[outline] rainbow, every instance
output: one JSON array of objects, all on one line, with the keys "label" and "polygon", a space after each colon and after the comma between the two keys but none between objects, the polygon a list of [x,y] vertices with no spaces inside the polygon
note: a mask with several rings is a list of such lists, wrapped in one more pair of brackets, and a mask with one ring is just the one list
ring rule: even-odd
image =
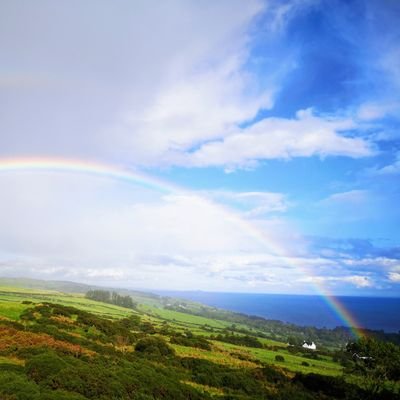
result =
[{"label": "rainbow", "polygon": [[[19,158],[0,158],[0,173],[37,171],[52,172],[63,172],[84,174],[92,176],[116,180],[131,184],[135,184],[167,194],[190,194],[199,198],[203,201],[217,208],[220,213],[229,221],[231,221],[274,254],[285,258],[287,265],[292,266],[303,273],[308,278],[313,274],[287,253],[285,249],[270,236],[266,233],[247,220],[241,217],[233,211],[225,207],[210,201],[209,199],[202,198],[195,193],[159,179],[150,176],[136,170],[131,170],[121,167],[98,162],[75,159],[40,157],[21,157]],[[333,295],[324,287],[323,282],[315,281],[313,284],[317,293],[322,297],[330,308],[340,319],[344,324],[350,328],[356,339],[363,335],[362,330],[359,324],[334,295]]]}]

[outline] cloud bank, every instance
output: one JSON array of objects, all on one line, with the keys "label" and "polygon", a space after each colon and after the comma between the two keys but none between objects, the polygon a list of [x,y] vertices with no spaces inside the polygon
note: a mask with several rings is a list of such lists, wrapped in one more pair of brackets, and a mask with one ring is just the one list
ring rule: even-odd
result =
[{"label": "cloud bank", "polygon": [[[0,273],[8,275],[26,275],[121,284],[141,287],[188,288],[310,293],[320,284],[337,293],[380,290],[389,293],[398,291],[398,227],[399,119],[399,6],[393,2],[333,1],[328,9],[324,1],[277,0],[165,1],[127,1],[104,2],[92,1],[27,2],[23,7],[13,0],[0,3],[0,47],[4,64],[0,72],[0,157],[65,157],[109,163],[128,169],[143,169],[194,189],[166,194],[149,189],[71,173],[9,173],[0,175]],[[385,244],[379,250],[372,240]]]}]

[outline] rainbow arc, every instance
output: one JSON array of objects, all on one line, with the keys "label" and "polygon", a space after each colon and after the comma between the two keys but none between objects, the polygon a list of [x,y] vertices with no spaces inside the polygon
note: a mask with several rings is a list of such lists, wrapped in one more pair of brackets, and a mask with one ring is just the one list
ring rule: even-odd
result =
[{"label": "rainbow arc", "polygon": [[[96,162],[76,159],[41,157],[21,157],[19,158],[6,158],[0,159],[0,173],[32,171],[65,172],[83,174],[116,180],[156,190],[166,194],[190,194],[201,198],[198,194],[138,171],[129,170],[122,167]],[[224,218],[235,223],[241,229],[261,244],[266,249],[275,255],[284,258],[287,265],[295,268],[307,277],[312,277],[312,273],[295,258],[290,256],[285,248],[272,237],[250,222],[231,210],[208,199],[201,199],[217,208]],[[313,284],[316,291],[325,301],[330,308],[346,326],[350,327],[355,337],[359,338],[363,335],[362,329],[356,320],[336,297],[331,295],[323,283],[316,280]]]}]

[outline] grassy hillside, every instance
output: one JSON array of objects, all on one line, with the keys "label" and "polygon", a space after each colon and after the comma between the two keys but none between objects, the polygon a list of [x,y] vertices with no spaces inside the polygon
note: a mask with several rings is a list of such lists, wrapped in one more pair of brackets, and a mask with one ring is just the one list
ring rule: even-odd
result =
[{"label": "grassy hillside", "polygon": [[[0,278],[0,286],[9,287],[15,287],[20,289],[53,291],[62,293],[75,294],[83,294],[92,289],[115,290],[115,288],[100,287],[93,285],[89,285],[80,283],[65,281],[51,281],[26,278]],[[160,296],[145,292],[125,289],[118,289],[118,293],[129,295],[136,301],[142,304],[147,304],[156,306],[161,304]]]},{"label": "grassy hillside", "polygon": [[18,320],[22,312],[31,305],[22,304],[23,301],[30,301],[34,303],[41,302],[50,302],[70,306],[74,306],[82,310],[90,311],[95,314],[117,318],[125,317],[132,312],[124,308],[108,304],[101,303],[94,301],[85,298],[83,294],[74,294],[62,293],[54,291],[44,290],[38,290],[22,288],[0,286],[0,316]]},{"label": "grassy hillside", "polygon": [[[221,399],[352,399],[367,398],[371,389],[360,376],[349,372],[355,365],[351,358],[328,350],[313,352],[291,346],[281,341],[266,338],[255,328],[242,323],[232,326],[231,321],[206,317],[164,308],[162,299],[140,304],[134,310],[87,299],[81,292],[62,293],[54,289],[17,287],[15,280],[6,287],[4,280],[0,289],[0,399],[7,399]],[[374,398],[394,399],[399,387],[387,380],[387,389],[380,387]]]}]

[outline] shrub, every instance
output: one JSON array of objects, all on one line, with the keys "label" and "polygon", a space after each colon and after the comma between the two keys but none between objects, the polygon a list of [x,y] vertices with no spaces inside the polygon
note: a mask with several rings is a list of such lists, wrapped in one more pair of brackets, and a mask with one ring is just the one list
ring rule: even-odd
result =
[{"label": "shrub", "polygon": [[[186,369],[190,370],[193,381],[200,384],[220,388],[227,388],[248,394],[261,395],[264,390],[262,385],[257,378],[257,373],[243,369],[242,370],[231,368],[227,366],[215,364],[207,360],[187,357],[181,359],[181,365]],[[245,397],[235,397],[235,399],[244,399]]]},{"label": "shrub", "polygon": [[301,365],[303,366],[307,366],[307,368],[310,364],[308,362],[304,361],[302,361]]},{"label": "shrub", "polygon": [[264,365],[261,371],[262,374],[264,379],[275,384],[278,384],[287,383],[290,379],[279,370],[276,367],[268,365]]},{"label": "shrub", "polygon": [[68,366],[66,362],[55,353],[50,351],[45,353],[34,356],[26,362],[26,371],[28,375],[37,383],[47,379],[51,376],[56,374],[60,371]]},{"label": "shrub", "polygon": [[181,334],[175,334],[175,335],[171,337],[170,341],[171,343],[189,347],[193,347],[202,349],[207,350],[211,350],[211,346],[209,342],[205,339],[201,337],[196,337],[192,335],[193,336],[186,337]]},{"label": "shrub", "polygon": [[308,374],[297,373],[293,380],[295,382],[299,382],[307,389],[313,392],[319,392],[335,398],[345,399],[362,399],[367,397],[360,388],[353,384],[348,383],[341,377],[337,377],[325,376],[312,373]]},{"label": "shrub", "polygon": [[40,400],[83,400],[87,399],[87,398],[75,393],[65,392],[66,391],[55,390],[57,391],[42,392],[40,395]]},{"label": "shrub", "polygon": [[276,355],[275,357],[275,361],[282,362],[286,361],[285,360],[283,356],[281,355]]},{"label": "shrub", "polygon": [[141,353],[146,354],[150,354],[158,356],[165,356],[174,355],[175,351],[162,339],[157,337],[148,337],[142,339],[138,341],[135,347],[135,351]]},{"label": "shrub", "polygon": [[0,375],[0,399],[11,399],[26,400],[39,399],[39,387],[33,382],[28,380],[25,376],[11,372],[2,372]]},{"label": "shrub", "polygon": [[213,339],[220,341],[237,345],[241,346],[259,348],[263,348],[263,344],[255,337],[247,335],[245,336],[240,335],[228,334],[223,335],[219,334]]}]

